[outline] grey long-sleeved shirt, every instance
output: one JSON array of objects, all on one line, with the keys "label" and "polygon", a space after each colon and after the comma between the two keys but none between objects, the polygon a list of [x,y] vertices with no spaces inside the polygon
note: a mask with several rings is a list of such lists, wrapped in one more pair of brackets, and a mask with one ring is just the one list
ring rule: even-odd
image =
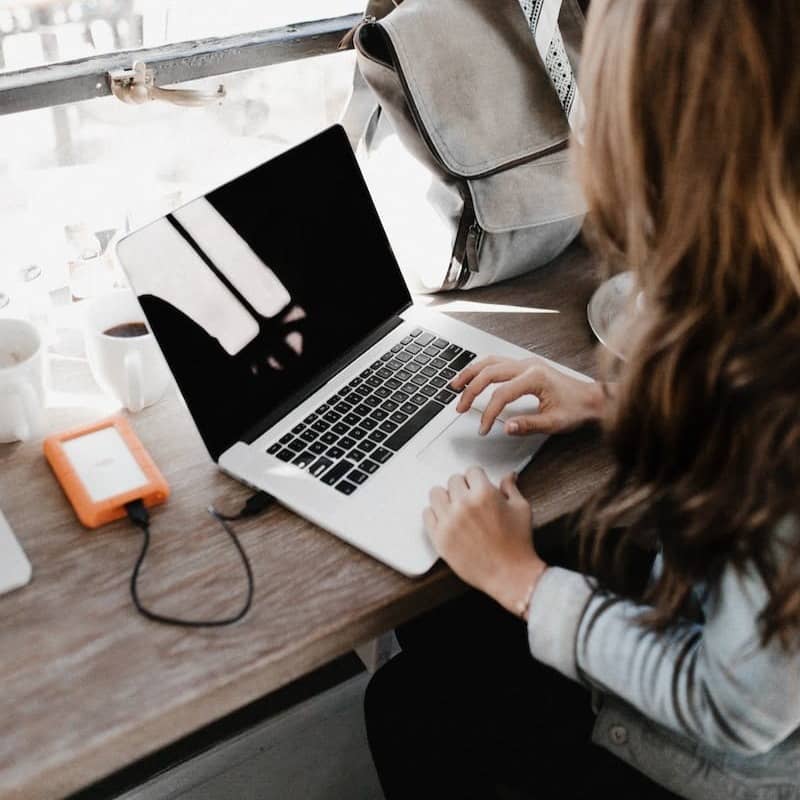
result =
[{"label": "grey long-sleeved shirt", "polygon": [[[535,657],[573,679],[584,678],[605,696],[593,739],[679,795],[707,800],[718,797],[768,797],[800,798],[800,650],[786,651],[775,637],[766,647],[760,644],[758,618],[767,601],[767,590],[754,568],[740,572],[730,566],[702,602],[705,623],[682,622],[665,634],[646,629],[638,621],[644,609],[632,602],[597,592],[584,575],[558,568],[548,568],[531,598],[528,629],[531,652]],[[789,520],[776,530],[776,545],[785,553],[785,542],[799,533]]]}]

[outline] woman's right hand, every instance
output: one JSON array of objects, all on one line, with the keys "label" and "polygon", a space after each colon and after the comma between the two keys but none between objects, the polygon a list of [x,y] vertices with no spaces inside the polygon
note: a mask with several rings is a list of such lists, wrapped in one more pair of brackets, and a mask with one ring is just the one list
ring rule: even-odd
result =
[{"label": "woman's right hand", "polygon": [[482,415],[480,433],[486,435],[503,409],[510,403],[526,395],[537,396],[540,410],[534,414],[513,417],[505,421],[505,432],[512,435],[527,435],[537,433],[551,434],[573,430],[584,424],[601,418],[605,402],[605,394],[601,384],[582,381],[560,372],[538,357],[518,360],[491,356],[472,363],[451,380],[451,386],[456,390],[464,389],[457,405],[457,411],[463,413],[469,410],[477,397],[491,384],[499,384]]}]

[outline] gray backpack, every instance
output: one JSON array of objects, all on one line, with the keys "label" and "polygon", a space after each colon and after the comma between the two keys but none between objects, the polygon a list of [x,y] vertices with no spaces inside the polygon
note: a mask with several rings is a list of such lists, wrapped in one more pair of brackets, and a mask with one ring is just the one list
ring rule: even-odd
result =
[{"label": "gray backpack", "polygon": [[[392,137],[402,143],[374,169],[364,169],[396,251],[402,268],[414,291],[468,289],[508,279],[548,263],[567,247],[582,227],[584,210],[572,172],[567,147],[570,130],[555,87],[539,55],[518,0],[406,0],[380,18],[390,4],[385,0],[374,0],[352,38],[361,75],[356,77],[353,96],[343,122],[355,146],[363,137],[368,161]],[[557,23],[569,58],[576,73],[584,19],[576,0],[564,0]],[[366,81],[379,105],[362,90]],[[397,187],[405,179],[412,185]]]}]

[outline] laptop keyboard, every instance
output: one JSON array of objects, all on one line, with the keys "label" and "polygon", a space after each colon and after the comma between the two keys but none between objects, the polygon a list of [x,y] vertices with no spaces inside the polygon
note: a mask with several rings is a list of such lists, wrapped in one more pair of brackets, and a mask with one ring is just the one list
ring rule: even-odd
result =
[{"label": "laptop keyboard", "polygon": [[285,435],[268,447],[267,452],[285,462],[294,464],[345,495],[351,495],[384,465],[417,433],[443,410],[457,395],[448,387],[453,377],[475,358],[474,354],[422,328],[417,328],[388,351]]}]

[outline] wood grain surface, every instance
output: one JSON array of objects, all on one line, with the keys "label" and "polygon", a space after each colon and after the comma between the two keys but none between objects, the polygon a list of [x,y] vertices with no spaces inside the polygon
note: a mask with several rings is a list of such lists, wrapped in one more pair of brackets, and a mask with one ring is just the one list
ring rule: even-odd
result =
[{"label": "wood grain surface", "polygon": [[[237,626],[205,632],[159,627],[137,615],[130,602],[128,582],[141,536],[124,522],[91,533],[78,524],[41,454],[41,441],[0,446],[0,504],[33,564],[34,576],[30,586],[0,598],[0,799],[57,798],[76,790],[287,683],[463,589],[441,564],[422,579],[408,580],[280,507],[237,526],[254,568],[256,591],[252,613]],[[172,486],[172,499],[154,512],[152,549],[140,579],[143,600],[167,614],[207,616],[228,614],[240,604],[245,581],[233,547],[204,510],[210,502],[233,512],[250,493],[220,473],[209,459],[180,399],[173,395],[132,418],[133,426]],[[592,375],[596,347],[586,322],[585,307],[597,282],[592,258],[577,244],[553,264],[533,274],[499,286],[435,298],[431,304],[467,322]],[[587,431],[549,440],[521,478],[522,489],[533,501],[536,520],[543,523],[579,505],[608,471],[608,461],[595,432]],[[100,417],[85,406],[49,410],[48,433]],[[55,378],[75,389],[92,385],[84,364],[54,364]]]}]

